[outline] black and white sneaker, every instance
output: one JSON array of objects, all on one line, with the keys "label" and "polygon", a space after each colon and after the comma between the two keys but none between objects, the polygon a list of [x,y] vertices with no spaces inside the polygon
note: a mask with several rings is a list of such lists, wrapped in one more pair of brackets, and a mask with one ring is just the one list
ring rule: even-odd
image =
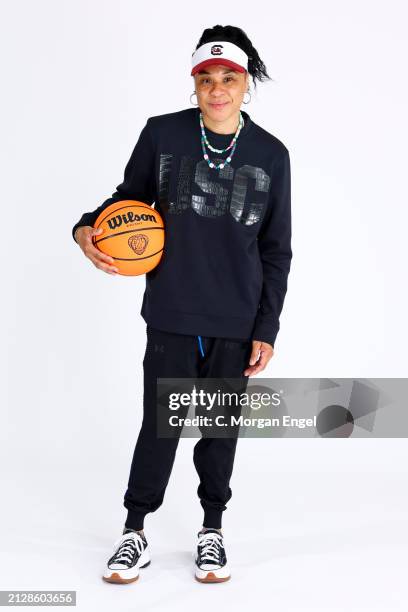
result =
[{"label": "black and white sneaker", "polygon": [[114,544],[114,554],[109,558],[103,575],[103,579],[108,582],[117,583],[129,583],[137,580],[139,576],[139,568],[148,566],[151,561],[150,556],[150,552],[147,541],[144,535],[137,533],[133,531],[129,531],[116,540]]},{"label": "black and white sneaker", "polygon": [[198,581],[206,583],[222,582],[227,581],[231,577],[227,562],[225,550],[223,542],[223,537],[217,529],[209,529],[203,533],[198,531],[198,536],[197,551],[195,555],[195,577]]}]

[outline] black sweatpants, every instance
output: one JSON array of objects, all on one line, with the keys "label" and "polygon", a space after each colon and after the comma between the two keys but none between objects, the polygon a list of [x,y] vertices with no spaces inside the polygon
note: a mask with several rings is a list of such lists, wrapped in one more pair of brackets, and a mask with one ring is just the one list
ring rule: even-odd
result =
[{"label": "black sweatpants", "polygon": [[[248,366],[252,348],[252,341],[171,333],[146,326],[147,342],[143,364],[144,376],[143,419],[133,456],[127,490],[124,497],[124,506],[128,511],[125,526],[139,530],[143,529],[145,515],[158,509],[161,505],[174,463],[179,437],[167,438],[157,436],[157,378],[192,378],[191,391],[198,378],[242,378],[241,392],[245,391],[248,379],[243,373]],[[203,527],[221,528],[223,512],[232,495],[229,483],[232,473],[237,441],[237,436],[221,438],[201,437],[195,445],[193,459],[200,480],[197,492],[204,514]]]}]

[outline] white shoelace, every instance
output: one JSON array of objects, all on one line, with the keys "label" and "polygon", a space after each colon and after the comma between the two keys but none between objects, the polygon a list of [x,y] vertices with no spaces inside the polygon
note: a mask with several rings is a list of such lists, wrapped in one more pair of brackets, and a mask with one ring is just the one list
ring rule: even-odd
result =
[{"label": "white shoelace", "polygon": [[201,557],[201,561],[207,560],[219,563],[219,546],[222,540],[222,535],[212,532],[207,533],[205,532],[199,536],[198,545],[202,546]]},{"label": "white shoelace", "polygon": [[[144,549],[144,545],[142,539],[140,535],[135,533],[131,534],[135,537],[129,537],[129,532],[120,545],[116,554],[113,561],[114,563],[129,562],[132,560],[134,554],[135,548],[139,553],[141,555]],[[116,548],[119,544],[122,539],[121,537],[114,546]]]}]

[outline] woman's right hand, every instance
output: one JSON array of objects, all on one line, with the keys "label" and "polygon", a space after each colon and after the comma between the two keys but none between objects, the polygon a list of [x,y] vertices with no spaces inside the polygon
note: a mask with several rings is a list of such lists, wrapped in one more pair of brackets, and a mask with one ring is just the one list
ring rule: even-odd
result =
[{"label": "woman's right hand", "polygon": [[116,275],[118,272],[118,268],[113,265],[114,259],[108,255],[102,253],[99,249],[95,247],[92,241],[92,236],[100,235],[103,231],[102,227],[97,229],[91,226],[81,226],[76,229],[74,237],[76,241],[79,245],[86,257],[88,257],[96,267],[110,274]]}]

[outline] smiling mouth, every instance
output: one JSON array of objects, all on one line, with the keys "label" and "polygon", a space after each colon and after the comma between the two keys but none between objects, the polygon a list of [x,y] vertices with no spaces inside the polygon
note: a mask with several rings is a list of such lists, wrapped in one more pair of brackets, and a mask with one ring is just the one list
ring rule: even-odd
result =
[{"label": "smiling mouth", "polygon": [[227,104],[229,102],[224,102],[222,103],[210,103],[210,105],[215,106],[223,106]]}]

